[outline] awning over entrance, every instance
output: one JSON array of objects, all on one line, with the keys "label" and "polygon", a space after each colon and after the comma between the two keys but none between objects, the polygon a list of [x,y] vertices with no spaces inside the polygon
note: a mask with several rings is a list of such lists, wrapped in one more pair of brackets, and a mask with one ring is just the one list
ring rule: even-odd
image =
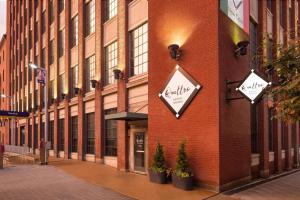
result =
[{"label": "awning over entrance", "polygon": [[120,113],[108,114],[110,115],[105,115],[105,120],[122,120],[131,121],[144,120],[148,119],[148,114],[141,113],[125,112],[118,112]]}]

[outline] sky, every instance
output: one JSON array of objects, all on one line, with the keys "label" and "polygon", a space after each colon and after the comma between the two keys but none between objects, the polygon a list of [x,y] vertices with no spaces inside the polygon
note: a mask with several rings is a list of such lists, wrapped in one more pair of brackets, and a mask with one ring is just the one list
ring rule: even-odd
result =
[{"label": "sky", "polygon": [[6,30],[6,0],[0,0],[0,39],[1,39],[3,34],[5,34]]}]

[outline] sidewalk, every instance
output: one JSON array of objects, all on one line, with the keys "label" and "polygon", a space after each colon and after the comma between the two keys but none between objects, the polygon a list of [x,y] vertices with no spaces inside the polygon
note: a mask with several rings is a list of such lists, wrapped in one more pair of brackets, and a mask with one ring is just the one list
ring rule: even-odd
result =
[{"label": "sidewalk", "polygon": [[124,172],[119,171],[114,168],[105,165],[83,161],[73,160],[66,160],[50,158],[49,164],[58,168],[64,171],[69,174],[82,179],[90,183],[107,188],[111,189],[120,193],[137,199],[144,200],[164,200],[162,199],[171,200],[200,200],[214,195],[214,192],[199,188],[193,191],[184,191],[176,188],[172,186],[172,184],[161,185],[159,184],[150,183],[147,176]]}]

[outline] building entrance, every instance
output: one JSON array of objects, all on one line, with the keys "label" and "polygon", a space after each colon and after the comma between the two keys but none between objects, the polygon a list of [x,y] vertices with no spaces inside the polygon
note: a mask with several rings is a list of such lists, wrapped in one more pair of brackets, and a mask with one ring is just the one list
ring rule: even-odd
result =
[{"label": "building entrance", "polygon": [[130,125],[130,142],[129,157],[130,171],[140,173],[146,173],[146,170],[148,165],[147,158],[148,154],[148,150],[147,145],[148,147],[147,125],[143,126],[142,122],[141,124]]}]

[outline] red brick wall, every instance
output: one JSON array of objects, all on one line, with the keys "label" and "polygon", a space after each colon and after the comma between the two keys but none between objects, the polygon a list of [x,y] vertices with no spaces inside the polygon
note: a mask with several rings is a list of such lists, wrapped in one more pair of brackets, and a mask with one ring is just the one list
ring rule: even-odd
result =
[{"label": "red brick wall", "polygon": [[[187,154],[194,174],[197,179],[206,184],[216,187],[219,183],[219,116],[219,97],[218,64],[218,37],[217,32],[218,24],[218,1],[208,1],[190,0],[188,1],[176,0],[171,1],[159,0],[149,1],[149,117],[148,121],[150,162],[158,140],[164,146],[166,157],[168,167],[174,168],[179,144],[182,140],[186,139],[187,143]],[[179,43],[183,52],[182,58],[178,63],[183,68],[197,81],[204,87],[201,90],[191,103],[183,114],[178,120],[158,97],[158,93],[162,88],[177,62],[171,59],[167,47],[173,43]]]},{"label": "red brick wall", "polygon": [[[0,71],[1,78],[0,83],[0,94],[4,94],[9,95],[9,84],[5,84],[9,82],[8,80],[9,76],[8,68],[6,67],[8,62],[7,61],[8,57],[9,58],[7,54],[7,42],[6,35],[1,36],[0,34],[0,58],[1,56]],[[5,144],[8,144],[9,142],[8,125],[8,120],[1,119],[2,125],[1,123],[0,132],[1,130],[0,141],[1,141]],[[8,110],[9,101],[8,98],[0,98],[0,109],[3,110]]]},{"label": "red brick wall", "polygon": [[[247,34],[232,21],[221,11],[219,13],[219,58],[219,88],[220,120],[220,184],[234,184],[233,181],[244,179],[250,179],[251,157],[250,107],[250,103],[248,100],[244,99],[232,101],[226,101],[226,80],[235,81],[241,80],[250,72],[249,63],[249,53],[245,56],[236,57],[234,54],[237,42],[244,40],[249,40]],[[241,96],[237,92],[233,91],[232,94]],[[232,85],[234,89],[238,85]]]}]

